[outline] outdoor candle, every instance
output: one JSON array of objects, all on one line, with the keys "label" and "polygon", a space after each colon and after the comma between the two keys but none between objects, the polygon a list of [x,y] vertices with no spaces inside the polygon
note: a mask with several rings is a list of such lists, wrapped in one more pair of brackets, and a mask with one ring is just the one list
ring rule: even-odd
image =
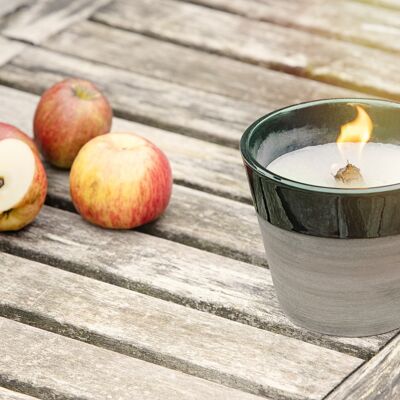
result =
[{"label": "outdoor candle", "polygon": [[[284,154],[271,162],[266,168],[277,175],[296,181],[318,186],[351,188],[352,187],[372,187],[396,184],[400,182],[400,146],[391,144],[373,143],[365,143],[370,139],[373,129],[372,121],[362,107],[356,106],[358,114],[356,119],[342,126],[337,143],[330,143],[314,146],[310,146]],[[353,172],[356,176],[350,174],[349,166],[353,166]]]},{"label": "outdoor candle", "polygon": [[241,150],[264,242],[267,259],[280,305],[293,322],[314,331],[341,336],[363,336],[383,333],[400,327],[400,104],[381,100],[353,99],[332,99],[294,105],[262,117],[247,129],[241,140]]}]

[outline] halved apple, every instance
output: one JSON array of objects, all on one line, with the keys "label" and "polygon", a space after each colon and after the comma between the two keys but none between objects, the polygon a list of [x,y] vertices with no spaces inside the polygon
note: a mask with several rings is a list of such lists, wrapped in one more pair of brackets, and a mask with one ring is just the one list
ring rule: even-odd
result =
[{"label": "halved apple", "polygon": [[2,122],[0,122],[0,140],[11,138],[19,139],[25,142],[34,152],[36,154],[39,156],[39,151],[36,145],[32,139],[25,133],[16,127],[12,125]]},{"label": "halved apple", "polygon": [[14,138],[0,139],[0,231],[14,231],[22,228],[34,220],[42,207],[47,193],[47,177],[42,163],[37,155],[24,141]]}]

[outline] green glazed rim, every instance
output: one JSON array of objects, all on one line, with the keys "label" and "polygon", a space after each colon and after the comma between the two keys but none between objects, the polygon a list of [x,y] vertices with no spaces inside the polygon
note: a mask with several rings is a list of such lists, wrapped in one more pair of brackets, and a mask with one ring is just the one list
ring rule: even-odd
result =
[{"label": "green glazed rim", "polygon": [[[376,105],[384,105],[392,108],[396,108],[400,110],[400,103],[388,100],[373,99],[367,98],[333,98],[331,99],[324,99],[299,103],[276,110],[263,116],[257,120],[247,128],[242,136],[240,143],[240,149],[243,159],[247,165],[261,176],[272,180],[282,185],[300,190],[322,193],[338,194],[342,196],[359,196],[377,194],[384,192],[400,190],[400,182],[395,184],[389,185],[377,186],[366,188],[337,188],[314,185],[296,181],[287,178],[276,174],[270,171],[256,160],[251,153],[250,148],[250,141],[253,135],[256,134],[259,127],[267,122],[271,119],[291,111],[299,110],[313,106],[328,104],[353,103],[361,103],[373,106]],[[399,127],[399,136],[400,134],[400,125]]]}]

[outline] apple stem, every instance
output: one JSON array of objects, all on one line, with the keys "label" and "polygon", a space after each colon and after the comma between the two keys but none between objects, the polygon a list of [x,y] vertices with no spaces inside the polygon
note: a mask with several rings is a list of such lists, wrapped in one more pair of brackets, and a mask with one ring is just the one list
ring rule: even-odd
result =
[{"label": "apple stem", "polygon": [[91,100],[97,97],[97,93],[95,91],[88,88],[81,86],[77,85],[73,87],[73,89],[74,95],[81,99],[82,100]]},{"label": "apple stem", "polygon": [[0,188],[3,187],[5,182],[3,177],[0,177]]}]

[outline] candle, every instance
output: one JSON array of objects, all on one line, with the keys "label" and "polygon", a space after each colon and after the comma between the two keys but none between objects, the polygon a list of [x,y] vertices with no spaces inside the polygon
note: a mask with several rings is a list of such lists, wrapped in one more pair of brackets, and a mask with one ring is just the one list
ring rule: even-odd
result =
[{"label": "candle", "polygon": [[382,333],[400,327],[400,131],[400,103],[366,99],[329,99],[295,105],[275,111],[257,120],[244,132],[240,147],[266,251],[267,258],[279,302],[283,310],[292,321],[303,327],[326,334],[356,337]]},{"label": "candle", "polygon": [[266,168],[275,174],[288,179],[317,186],[354,188],[369,187],[376,187],[395,184],[400,182],[400,146],[392,144],[374,143],[367,143],[371,136],[373,128],[373,123],[364,109],[356,105],[357,116],[354,120],[342,126],[337,142],[314,146],[309,146],[283,155],[274,160]]},{"label": "candle", "polygon": [[391,144],[373,143],[371,142],[364,145],[361,156],[362,157],[358,157],[359,143],[346,143],[346,149],[345,154],[349,155],[348,159],[344,158],[336,143],[331,143],[315,146],[311,146],[285,154],[271,162],[266,168],[275,174],[288,179],[317,186],[332,187],[359,187],[360,185],[346,184],[336,180],[334,176],[340,168],[346,166],[347,161],[356,166],[360,169],[366,187],[374,187],[395,184],[400,182],[400,146]]}]

